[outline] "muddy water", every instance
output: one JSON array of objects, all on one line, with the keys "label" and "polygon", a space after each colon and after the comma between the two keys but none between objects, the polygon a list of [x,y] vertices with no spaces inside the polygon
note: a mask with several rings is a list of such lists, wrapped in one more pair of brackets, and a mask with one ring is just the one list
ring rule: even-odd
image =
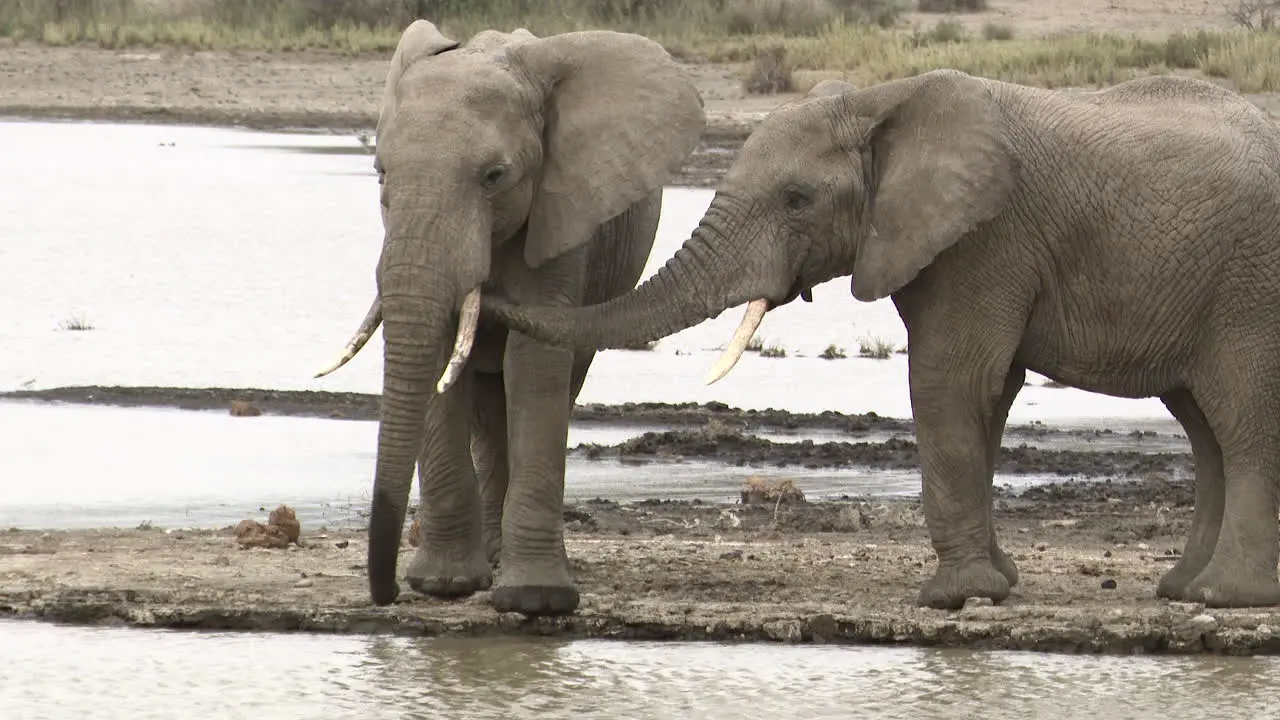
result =
[{"label": "muddy water", "polygon": [[526,639],[413,640],[396,638],[206,633],[73,628],[0,621],[5,660],[0,666],[0,709],[12,720],[218,718],[271,716],[321,720],[416,718],[642,718],[691,720],[705,718],[1001,718],[1071,720],[1219,718],[1227,720],[1275,717],[1280,707],[1279,660],[1268,658],[1084,657],[945,650],[564,641]]}]

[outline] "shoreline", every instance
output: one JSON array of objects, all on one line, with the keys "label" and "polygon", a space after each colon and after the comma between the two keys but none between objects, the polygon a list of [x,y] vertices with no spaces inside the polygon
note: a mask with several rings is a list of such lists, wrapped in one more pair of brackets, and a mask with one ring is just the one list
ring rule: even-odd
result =
[{"label": "shoreline", "polygon": [[[620,405],[577,404],[571,414],[571,425],[581,428],[635,429],[635,435],[612,444],[582,443],[566,448],[567,456],[626,465],[673,463],[696,461],[725,467],[830,469],[919,470],[913,421],[874,414],[798,413],[782,410],[743,410],[720,403],[628,403]],[[1189,444],[1180,434],[1145,431],[1123,432],[1104,427],[1065,429],[1035,423],[1008,425],[996,472],[1005,475],[1038,475],[1055,477],[1140,479],[1176,488],[1179,501],[1187,499],[1193,467]],[[283,391],[245,388],[191,388],[79,386],[0,392],[0,401],[23,401],[44,404],[217,411],[243,417],[270,416],[374,422],[379,419],[380,395],[315,391]],[[822,432],[823,438],[789,438],[807,432]]]},{"label": "shoreline", "polygon": [[[492,611],[487,592],[447,602],[417,595],[402,581],[401,599],[389,607],[373,607],[367,599],[364,530],[303,529],[301,544],[284,549],[239,550],[229,530],[0,530],[0,618],[61,624],[176,629],[471,637],[528,635],[633,640],[753,642],[971,648],[1093,654],[1280,655],[1280,608],[1208,609],[1199,604],[1168,602],[1154,598],[1155,581],[1177,558],[1190,521],[1190,507],[1153,511],[1142,497],[1120,491],[1108,500],[1021,499],[997,502],[996,520],[1002,544],[1019,565],[1021,580],[1005,603],[944,612],[914,606],[915,589],[931,574],[935,560],[916,500],[734,504],[598,501],[566,507],[566,545],[583,603],[575,616],[531,619]],[[403,543],[399,565],[402,573],[414,549]]]}]

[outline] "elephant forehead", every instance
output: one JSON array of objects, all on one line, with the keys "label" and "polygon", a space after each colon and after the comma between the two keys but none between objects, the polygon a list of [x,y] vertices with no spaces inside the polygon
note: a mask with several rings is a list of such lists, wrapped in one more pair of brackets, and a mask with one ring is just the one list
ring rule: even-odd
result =
[{"label": "elephant forehead", "polygon": [[470,109],[486,115],[505,112],[516,113],[527,111],[529,105],[528,90],[507,68],[505,64],[497,62],[492,55],[476,52],[455,51],[413,65],[401,76],[396,88],[398,106],[402,110],[412,108],[414,112],[430,112],[434,109]]}]

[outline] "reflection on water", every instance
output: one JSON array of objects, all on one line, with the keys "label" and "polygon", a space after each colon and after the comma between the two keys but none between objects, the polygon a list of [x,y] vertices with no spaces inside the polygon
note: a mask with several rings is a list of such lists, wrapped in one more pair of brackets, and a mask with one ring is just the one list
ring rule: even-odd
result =
[{"label": "reflection on water", "polygon": [[0,666],[0,704],[6,718],[25,720],[253,717],[259,714],[296,719],[469,718],[979,718],[1112,719],[1265,718],[1280,712],[1280,686],[1274,682],[1280,660],[1268,658],[1050,656],[1041,654],[944,650],[653,643],[527,639],[412,640],[403,638],[198,633],[67,627],[0,621],[5,660]]}]

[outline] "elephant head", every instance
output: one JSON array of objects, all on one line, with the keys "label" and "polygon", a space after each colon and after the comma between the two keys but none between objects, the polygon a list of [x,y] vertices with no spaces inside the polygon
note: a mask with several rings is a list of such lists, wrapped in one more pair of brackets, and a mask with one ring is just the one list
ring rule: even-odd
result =
[{"label": "elephant head", "polygon": [[972,229],[999,214],[1019,175],[999,110],[985,81],[957,71],[941,70],[861,89],[839,81],[825,81],[800,100],[778,108],[748,137],[692,236],[655,275],[626,295],[598,305],[570,309],[519,306],[499,297],[485,297],[484,308],[509,326],[544,341],[569,347],[618,348],[667,336],[747,302],[746,317],[707,380],[712,383],[732,369],[768,310],[807,294],[814,285],[852,273],[852,294],[863,302],[893,295]]},{"label": "elephant head", "polygon": [[374,601],[381,604],[395,599],[395,564],[415,461],[423,443],[424,415],[432,394],[446,392],[462,371],[475,338],[481,286],[488,278],[494,249],[517,241],[525,263],[533,269],[588,242],[597,227],[662,185],[693,149],[704,126],[701,98],[678,64],[656,42],[631,34],[595,31],[538,38],[521,29],[510,35],[484,31],[463,47],[421,19],[406,29],[390,62],[377,129],[376,154],[385,237],[376,273],[378,295],[343,357],[318,375],[334,371],[357,353],[380,323],[384,334],[383,391],[370,529],[369,578]]}]

